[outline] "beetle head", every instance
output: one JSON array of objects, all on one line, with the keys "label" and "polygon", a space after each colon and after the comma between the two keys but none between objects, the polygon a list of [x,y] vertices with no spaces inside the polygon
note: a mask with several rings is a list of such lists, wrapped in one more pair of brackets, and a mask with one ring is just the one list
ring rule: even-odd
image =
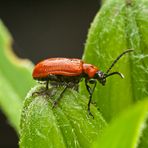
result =
[{"label": "beetle head", "polygon": [[117,75],[118,75],[122,78],[124,78],[124,75],[122,73],[118,72],[113,72],[108,74],[104,73],[101,71],[97,71],[95,77],[102,85],[105,85],[106,81],[106,78],[116,74]]},{"label": "beetle head", "polygon": [[95,77],[102,85],[105,85],[106,81],[106,75],[101,71],[97,71]]}]

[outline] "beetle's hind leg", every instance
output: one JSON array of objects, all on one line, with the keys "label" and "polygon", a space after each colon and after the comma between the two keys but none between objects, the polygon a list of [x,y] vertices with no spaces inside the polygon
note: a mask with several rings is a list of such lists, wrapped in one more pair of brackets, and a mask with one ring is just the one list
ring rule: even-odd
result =
[{"label": "beetle's hind leg", "polygon": [[45,89],[40,90],[42,91],[37,91],[32,93],[32,96],[39,95],[49,95],[49,87],[48,89],[49,80],[46,81],[46,85]]}]

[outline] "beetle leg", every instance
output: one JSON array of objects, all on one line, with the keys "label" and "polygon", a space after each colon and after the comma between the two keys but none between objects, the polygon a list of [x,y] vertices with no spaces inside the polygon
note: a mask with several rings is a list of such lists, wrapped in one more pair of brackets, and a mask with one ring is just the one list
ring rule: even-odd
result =
[{"label": "beetle leg", "polygon": [[[89,94],[88,108],[88,112],[90,116],[91,115],[94,119],[94,117],[90,110],[90,105],[92,100],[92,96],[96,86],[97,81],[94,79],[90,79],[92,80],[85,79],[85,83],[87,90]],[[94,84],[93,88],[91,88],[88,84],[88,83],[93,84]]]},{"label": "beetle leg", "polygon": [[48,81],[47,79],[46,86],[46,90],[48,90],[49,79]]},{"label": "beetle leg", "polygon": [[38,92],[33,92],[32,95],[33,97],[35,94],[40,95],[48,95],[48,92],[47,94],[49,87],[48,89],[49,80],[47,80],[46,83],[46,88]]},{"label": "beetle leg", "polygon": [[68,85],[66,85],[61,93],[57,99],[53,101],[53,105],[52,108],[56,107],[56,106],[64,93],[68,87]]}]

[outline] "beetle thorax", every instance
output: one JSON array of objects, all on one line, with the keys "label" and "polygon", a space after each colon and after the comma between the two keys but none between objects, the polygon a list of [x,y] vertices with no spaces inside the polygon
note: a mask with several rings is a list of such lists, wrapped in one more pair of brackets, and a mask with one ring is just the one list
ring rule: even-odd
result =
[{"label": "beetle thorax", "polygon": [[98,68],[90,64],[88,64],[84,63],[83,66],[83,72],[88,75],[89,78],[93,78],[98,70]]}]

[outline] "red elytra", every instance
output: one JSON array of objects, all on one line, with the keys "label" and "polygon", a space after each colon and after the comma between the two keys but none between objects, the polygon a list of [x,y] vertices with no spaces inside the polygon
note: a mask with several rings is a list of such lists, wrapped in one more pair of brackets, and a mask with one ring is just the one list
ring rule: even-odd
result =
[{"label": "red elytra", "polygon": [[50,58],[45,60],[44,60],[37,64],[34,69],[33,74],[33,78],[36,79],[40,79],[48,77],[50,75],[55,75],[72,76],[78,76],[83,74],[87,74],[89,78],[93,78],[97,71],[99,71],[99,69],[93,65],[84,63],[81,59],[77,59],[63,58]]},{"label": "red elytra", "polygon": [[[63,81],[65,86],[66,86],[60,96],[61,98],[61,96],[70,85],[70,88],[72,83],[72,86],[78,83],[83,77],[85,80],[85,84],[89,94],[90,98],[89,97],[88,108],[88,113],[93,116],[91,112],[90,111],[90,105],[92,98],[92,96],[96,86],[97,80],[103,85],[105,85],[106,81],[106,78],[115,74],[119,75],[122,79],[123,77],[123,75],[119,72],[115,72],[109,73],[109,72],[118,60],[125,54],[134,50],[130,49],[129,49],[120,54],[113,62],[107,71],[104,73],[101,71],[95,66],[91,64],[88,64],[81,60],[82,59],[77,59],[71,58],[73,59],[67,58],[50,58],[42,61],[37,64],[34,69],[32,75],[34,79],[41,81],[46,81],[46,92],[48,89],[48,84],[49,80],[51,82],[53,81],[58,83],[58,86],[60,82],[63,86]],[[89,84],[94,84],[93,88],[89,86]],[[60,99],[55,99],[57,100],[61,99],[59,98]]]}]

